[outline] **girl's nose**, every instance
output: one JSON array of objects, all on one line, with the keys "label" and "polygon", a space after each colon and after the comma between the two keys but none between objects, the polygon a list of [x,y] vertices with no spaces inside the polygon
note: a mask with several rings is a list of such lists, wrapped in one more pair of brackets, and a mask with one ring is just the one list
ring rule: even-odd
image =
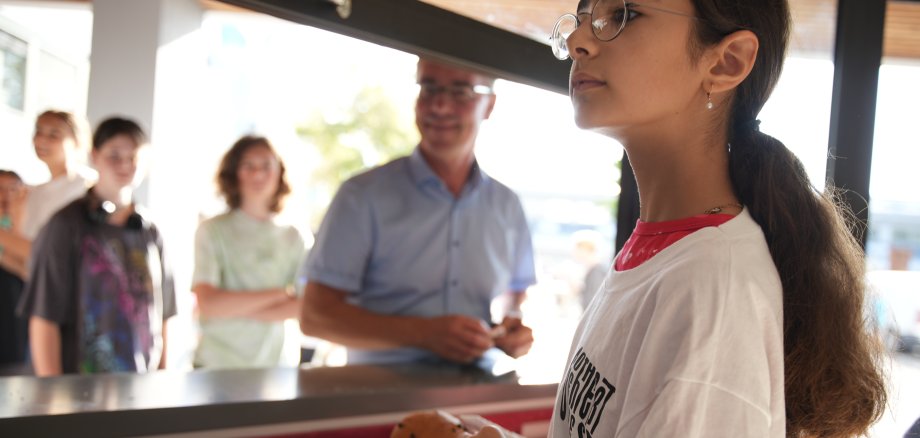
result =
[{"label": "girl's nose", "polygon": [[572,59],[591,56],[595,53],[599,42],[591,29],[590,17],[586,14],[581,17],[578,26],[566,40],[566,44],[569,54]]}]

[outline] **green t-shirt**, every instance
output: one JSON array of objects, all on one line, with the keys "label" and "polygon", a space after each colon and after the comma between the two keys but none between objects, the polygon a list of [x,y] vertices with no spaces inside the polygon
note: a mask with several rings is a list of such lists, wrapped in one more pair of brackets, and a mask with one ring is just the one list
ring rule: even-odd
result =
[{"label": "green t-shirt", "polygon": [[[255,219],[239,210],[234,210],[201,222],[196,235],[195,265],[192,284],[209,284],[219,288],[242,293],[294,284],[302,287],[302,281],[297,279],[306,251],[303,237],[295,227],[276,224],[274,220],[264,221]],[[268,322],[242,318],[201,318],[201,336],[195,357],[195,366],[214,368],[268,367],[278,366],[283,359],[284,325],[282,321]]]}]

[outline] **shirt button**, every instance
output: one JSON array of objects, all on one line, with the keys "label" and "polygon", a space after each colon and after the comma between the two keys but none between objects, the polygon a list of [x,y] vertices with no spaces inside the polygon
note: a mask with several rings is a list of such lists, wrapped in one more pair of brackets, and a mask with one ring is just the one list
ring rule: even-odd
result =
[{"label": "shirt button", "polygon": [[455,279],[453,280],[450,281],[451,286],[456,287],[459,283],[459,281]]},{"label": "shirt button", "polygon": [[459,240],[455,240],[452,242],[452,246],[457,247],[461,246],[460,245],[460,244]]}]

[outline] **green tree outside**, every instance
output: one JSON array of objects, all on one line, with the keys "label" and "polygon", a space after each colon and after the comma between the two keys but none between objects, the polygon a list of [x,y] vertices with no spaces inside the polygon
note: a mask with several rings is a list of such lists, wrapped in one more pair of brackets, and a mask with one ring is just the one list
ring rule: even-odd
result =
[{"label": "green tree outside", "polygon": [[[370,86],[362,89],[356,94],[350,107],[331,116],[329,111],[315,111],[297,130],[298,135],[317,149],[322,161],[313,173],[311,183],[315,192],[320,193],[319,199],[329,200],[341,184],[348,178],[363,170],[379,165],[398,157],[410,154],[419,141],[419,135],[414,123],[412,107],[407,104],[398,105],[382,86]],[[329,205],[312,205],[311,227],[316,230]]]}]

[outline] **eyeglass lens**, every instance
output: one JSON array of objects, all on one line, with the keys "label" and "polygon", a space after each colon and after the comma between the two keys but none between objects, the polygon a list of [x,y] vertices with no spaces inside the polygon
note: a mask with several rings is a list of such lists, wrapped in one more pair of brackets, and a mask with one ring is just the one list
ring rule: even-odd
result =
[{"label": "eyeglass lens", "polygon": [[626,0],[597,0],[590,11],[579,11],[577,16],[573,14],[566,14],[559,18],[553,30],[551,45],[554,55],[561,60],[567,59],[569,55],[567,44],[567,39],[577,28],[581,20],[589,16],[587,12],[590,12],[590,26],[595,37],[602,41],[609,41],[617,37],[622,31],[628,19],[627,5]]},{"label": "eyeglass lens", "polygon": [[425,83],[420,83],[419,98],[423,100],[429,100],[434,99],[442,93],[454,101],[464,103],[471,101],[481,94],[488,94],[490,90],[487,87],[478,85],[458,85],[442,86]]}]

